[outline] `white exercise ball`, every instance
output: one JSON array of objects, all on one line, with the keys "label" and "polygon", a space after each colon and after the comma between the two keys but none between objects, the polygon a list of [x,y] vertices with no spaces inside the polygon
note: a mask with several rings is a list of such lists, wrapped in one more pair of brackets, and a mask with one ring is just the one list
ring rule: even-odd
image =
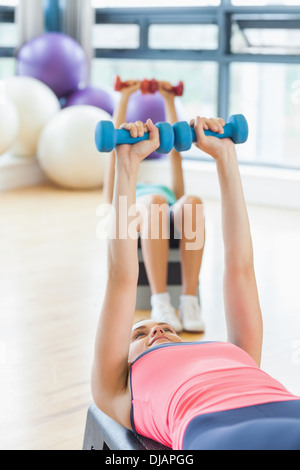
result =
[{"label": "white exercise ball", "polygon": [[38,141],[41,132],[44,126],[60,109],[60,104],[58,99],[52,90],[47,85],[36,79],[29,77],[21,77],[15,76],[4,80],[6,93],[9,100],[13,103],[17,110],[19,117],[19,132],[15,143],[12,148],[12,151],[15,155],[25,157],[31,157],[36,155]]},{"label": "white exercise ball", "polygon": [[11,147],[15,141],[17,137],[19,130],[19,118],[18,113],[14,105],[8,100],[4,97],[0,97],[0,155],[7,151]]},{"label": "white exercise ball", "polygon": [[51,181],[62,187],[70,189],[90,189],[102,187],[106,162],[109,157],[107,154],[102,154],[97,151],[95,140],[95,131],[97,123],[101,120],[111,120],[111,116],[106,112],[93,106],[85,105],[79,105],[63,109],[47,123],[41,134],[38,147],[38,160],[45,173]]}]

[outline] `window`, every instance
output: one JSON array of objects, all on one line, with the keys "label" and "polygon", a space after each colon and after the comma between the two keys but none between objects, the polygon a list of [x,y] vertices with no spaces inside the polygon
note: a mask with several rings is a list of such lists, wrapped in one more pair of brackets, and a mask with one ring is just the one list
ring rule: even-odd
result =
[{"label": "window", "polygon": [[0,8],[4,6],[5,7],[15,7],[19,4],[19,0],[0,0]]},{"label": "window", "polygon": [[250,15],[238,14],[232,16],[232,27],[231,50],[234,53],[270,54],[286,55],[284,54],[296,55],[300,55],[300,19],[299,15],[276,14]]},{"label": "window", "polygon": [[[94,56],[92,71],[93,82],[111,86],[117,74],[124,80],[131,78],[150,78],[165,79],[175,84],[181,80],[185,83],[185,92],[180,101],[185,115],[188,119],[200,113],[204,115],[219,115],[225,119],[231,114],[244,113],[249,123],[250,135],[248,143],[239,147],[239,161],[260,165],[272,165],[300,169],[300,154],[297,142],[300,130],[300,0],[180,0],[176,1],[156,0],[139,2],[135,0],[92,0],[95,11]],[[187,156],[196,155],[192,149]]]},{"label": "window", "polygon": [[92,80],[95,85],[100,82],[104,85],[111,87],[117,74],[124,80],[132,78],[141,79],[147,78],[151,79],[154,77],[159,80],[166,80],[175,85],[182,80],[186,85],[183,97],[178,100],[181,111],[180,120],[188,120],[194,117],[201,112],[204,115],[212,116],[217,114],[217,92],[218,68],[216,63],[210,62],[181,61],[178,69],[178,62],[174,61],[161,62],[148,60],[129,60],[124,61],[111,59],[98,59],[94,61],[92,72]]},{"label": "window", "polygon": [[299,138],[300,134],[300,81],[299,66],[283,64],[236,63],[231,65],[230,72],[231,76],[230,105],[231,111],[239,108],[246,117],[249,123],[250,132],[248,142],[239,148],[239,158],[244,161],[249,161],[249,154],[253,163],[261,163],[271,165],[300,168]]},{"label": "window", "polygon": [[18,35],[17,26],[15,22],[15,9],[18,4],[18,0],[10,0],[4,1],[0,0],[0,79],[10,76],[14,73],[15,60],[14,59],[14,54],[18,39]]},{"label": "window", "polygon": [[269,6],[273,5],[292,6],[300,6],[300,0],[248,0],[232,0],[232,4],[234,5],[241,6]]},{"label": "window", "polygon": [[139,47],[139,43],[140,29],[139,25],[133,24],[104,24],[102,25],[95,25],[93,29],[93,47],[103,49],[136,49]]},{"label": "window", "polygon": [[127,0],[126,3],[122,0],[92,0],[92,6],[95,8],[140,8],[138,7],[146,8],[150,7],[154,8],[165,7],[172,7],[207,6],[215,6],[220,5],[220,0],[144,0],[141,3],[140,0]]},{"label": "window", "polygon": [[149,47],[152,49],[162,49],[166,50],[170,49],[185,50],[214,50],[218,48],[218,29],[217,25],[205,24],[183,24],[170,25],[166,24],[162,25],[152,24],[149,29]]}]

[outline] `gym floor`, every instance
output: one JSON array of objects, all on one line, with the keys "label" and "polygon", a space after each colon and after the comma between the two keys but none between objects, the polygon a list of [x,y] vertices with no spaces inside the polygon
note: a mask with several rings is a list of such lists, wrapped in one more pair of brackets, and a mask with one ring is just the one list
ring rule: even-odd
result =
[{"label": "gym floor", "polygon": [[[90,391],[90,372],[93,353],[94,336],[106,280],[106,241],[98,238],[96,232],[99,217],[96,212],[103,198],[100,191],[66,191],[49,185],[1,193],[0,220],[0,373],[1,377],[0,398],[0,449],[49,450],[78,450],[82,448],[86,414],[92,399]],[[279,380],[291,391],[300,396],[300,301],[299,290],[300,268],[300,211],[257,206],[248,206],[254,246],[256,271],[264,322],[264,343],[262,368]],[[226,333],[222,297],[222,267],[223,259],[219,201],[205,201],[206,231],[206,245],[200,281],[200,288],[206,331],[204,335],[183,335],[186,340],[226,340]],[[136,312],[136,317],[145,317],[145,312]]]}]

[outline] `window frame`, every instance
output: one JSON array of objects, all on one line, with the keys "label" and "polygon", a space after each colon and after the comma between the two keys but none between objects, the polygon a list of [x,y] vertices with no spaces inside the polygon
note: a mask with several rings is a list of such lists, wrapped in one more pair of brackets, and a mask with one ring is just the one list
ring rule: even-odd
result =
[{"label": "window frame", "polygon": [[[217,109],[218,115],[225,118],[229,115],[231,81],[230,72],[231,64],[238,63],[277,64],[287,64],[300,65],[300,54],[266,54],[246,52],[239,53],[231,50],[231,41],[234,22],[240,17],[244,26],[255,27],[259,29],[272,29],[278,25],[278,18],[281,18],[281,29],[293,29],[300,24],[300,6],[276,5],[258,6],[245,6],[233,5],[230,0],[221,0],[220,5],[216,6],[166,7],[126,8],[93,8],[95,15],[95,24],[137,24],[140,29],[140,43],[138,49],[116,49],[94,48],[94,59],[128,59],[159,60],[210,62],[217,64]],[[218,47],[214,49],[154,49],[149,46],[149,29],[152,24],[162,25],[215,24],[218,28]],[[50,31],[63,31],[63,13],[59,0],[45,0],[45,30]],[[0,23],[16,23],[16,6],[0,5]],[[0,46],[0,58],[15,58],[16,48],[12,47]],[[254,162],[255,165],[269,166],[264,162]],[[281,164],[285,168],[292,167]]]},{"label": "window frame", "polygon": [[[0,24],[3,23],[15,23],[16,12],[16,8],[12,6],[10,6],[0,5]],[[15,55],[15,49],[14,47],[10,47],[2,46],[0,44],[0,58],[13,58]]]},{"label": "window frame", "polygon": [[[192,50],[185,50],[169,49],[167,50],[153,49],[149,47],[149,29],[152,24],[166,25],[207,24],[216,23],[216,15],[212,11],[213,7],[201,7],[201,11],[195,7],[177,7],[171,9],[167,7],[162,7],[158,9],[156,8],[123,8],[113,9],[107,8],[103,9],[99,8],[95,8],[95,24],[137,24],[140,28],[140,47],[136,49],[95,49],[95,58],[137,59],[164,60],[198,60],[199,55],[198,51]],[[216,59],[217,50],[213,51],[209,51]],[[201,54],[206,55],[207,50],[203,50]],[[203,60],[207,60],[204,56]]]},{"label": "window frame", "polygon": [[[281,25],[283,29],[292,28],[295,24],[294,20],[291,21],[291,16],[297,16],[297,25],[300,20],[300,6],[280,6],[276,5],[258,6],[240,6],[232,5],[231,0],[222,0],[219,6],[180,7],[140,8],[95,8],[95,24],[102,24],[125,24],[132,23],[140,25],[140,47],[136,49],[94,49],[94,58],[161,60],[188,60],[218,62],[218,102],[217,107],[219,116],[229,116],[230,67],[231,63],[240,62],[273,63],[300,64],[300,55],[270,54],[235,53],[231,51],[232,24],[236,15],[243,15],[244,18],[265,15],[265,19],[259,18],[255,20],[251,19],[251,25],[261,28],[265,28],[267,24],[272,25],[267,18],[268,15],[285,15],[289,15],[289,20]],[[149,48],[149,25],[154,24],[217,24],[219,30],[218,37],[218,48],[214,50],[184,50],[168,49],[162,50]]]}]

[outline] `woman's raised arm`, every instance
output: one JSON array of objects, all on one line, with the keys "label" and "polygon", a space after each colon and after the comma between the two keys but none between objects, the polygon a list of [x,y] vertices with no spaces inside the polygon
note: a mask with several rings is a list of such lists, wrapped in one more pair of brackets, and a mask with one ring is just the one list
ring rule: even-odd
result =
[{"label": "woman's raised arm", "polygon": [[224,283],[224,302],[228,335],[228,340],[243,349],[251,355],[258,365],[260,366],[262,343],[263,326],[255,275],[253,257],[253,247],[248,216],[239,169],[235,147],[231,140],[205,136],[203,129],[208,129],[221,132],[225,122],[221,119],[215,120],[197,118],[195,125],[198,147],[213,157],[216,161],[218,176],[221,192],[222,218],[222,224],[225,258]]},{"label": "woman's raised arm", "polygon": [[[94,400],[98,407],[107,414],[125,426],[130,427],[128,408],[130,397],[128,393],[128,356],[135,310],[138,273],[137,240],[138,217],[135,211],[137,175],[140,161],[159,147],[159,131],[149,120],[146,125],[142,124],[132,124],[123,126],[130,131],[134,138],[136,134],[140,136],[149,131],[149,140],[132,145],[123,145],[116,148],[116,169],[111,226],[111,231],[108,243],[108,269],[106,290],[96,335],[94,358],[92,373],[92,392]],[[136,227],[135,234],[133,227],[135,223]]]}]

